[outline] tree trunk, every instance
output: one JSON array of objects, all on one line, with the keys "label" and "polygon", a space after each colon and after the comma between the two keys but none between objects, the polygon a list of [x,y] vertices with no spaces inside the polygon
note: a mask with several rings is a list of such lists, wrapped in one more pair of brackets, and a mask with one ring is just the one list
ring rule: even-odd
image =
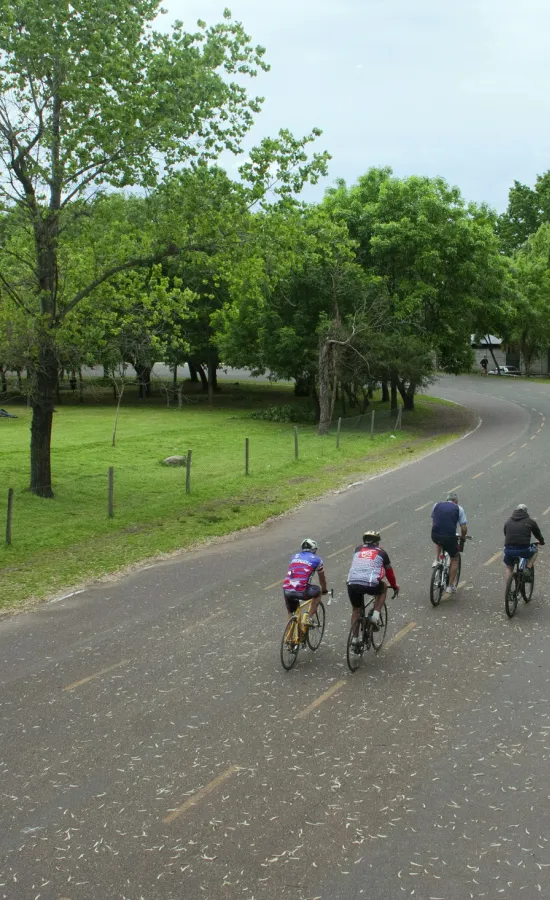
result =
[{"label": "tree trunk", "polygon": [[324,342],[321,346],[319,353],[319,388],[318,392],[320,412],[318,430],[318,435],[326,435],[329,430],[331,422],[331,403],[330,380],[331,344]]},{"label": "tree trunk", "polygon": [[78,371],[79,391],[79,401],[80,403],[84,403],[84,396],[83,383],[82,370],[80,367]]},{"label": "tree trunk", "polygon": [[391,411],[397,410],[398,403],[397,402],[397,376],[392,373],[390,380],[390,407]]},{"label": "tree trunk", "polygon": [[500,365],[498,364],[493,350],[492,345],[487,345],[491,356],[493,360],[496,369],[499,376],[502,374]]},{"label": "tree trunk", "polygon": [[21,369],[17,368],[19,369],[16,369],[17,377],[18,390],[21,395],[23,394],[22,376]]},{"label": "tree trunk", "polygon": [[413,411],[415,407],[414,404],[414,400],[416,389],[416,384],[413,382],[409,382],[408,387],[404,381],[398,381],[399,392],[402,398],[404,411]]},{"label": "tree trunk", "polygon": [[54,399],[58,381],[58,369],[55,349],[51,335],[42,334],[39,340],[38,359],[33,375],[31,398],[32,413],[30,462],[31,472],[30,491],[38,496],[48,498],[54,497],[51,482],[51,439],[54,405]]},{"label": "tree trunk", "polygon": [[190,377],[190,381],[193,383],[198,383],[199,379],[197,366],[191,361],[189,360],[187,361]]},{"label": "tree trunk", "polygon": [[7,395],[7,384],[6,371],[2,366],[0,369],[1,376],[2,392],[3,395]]},{"label": "tree trunk", "polygon": [[213,404],[214,391],[217,389],[217,355],[213,352],[209,352],[208,356],[207,365],[208,379],[207,377],[208,399],[209,406]]},{"label": "tree trunk", "polygon": [[390,398],[387,380],[383,380],[381,384],[382,390],[382,402],[388,402]]},{"label": "tree trunk", "polygon": [[201,388],[204,392],[208,391],[208,379],[206,374],[202,365],[196,365],[196,371],[200,379],[201,383]]},{"label": "tree trunk", "polygon": [[310,377],[310,385],[309,392],[312,398],[314,407],[315,415],[315,419],[316,423],[320,423],[320,404],[314,376],[312,374]]},{"label": "tree trunk", "polygon": [[139,390],[138,395],[140,399],[143,399],[151,396],[151,376],[152,368],[146,365],[134,364],[134,367],[139,380]]},{"label": "tree trunk", "polygon": [[178,367],[178,364],[174,365],[173,376],[173,386],[175,390],[177,386]]}]

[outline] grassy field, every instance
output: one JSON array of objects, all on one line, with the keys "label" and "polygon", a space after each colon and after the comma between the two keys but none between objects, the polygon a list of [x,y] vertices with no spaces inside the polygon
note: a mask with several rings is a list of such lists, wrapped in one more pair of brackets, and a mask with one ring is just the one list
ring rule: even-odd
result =
[{"label": "grassy field", "polygon": [[[368,431],[343,427],[338,450],[334,433],[321,439],[313,427],[299,426],[299,460],[294,459],[294,426],[250,419],[250,409],[296,402],[288,386],[247,385],[243,388],[225,387],[214,409],[200,403],[169,409],[154,402],[129,404],[121,408],[115,449],[111,445],[115,409],[107,398],[94,405],[62,404],[56,408],[52,454],[55,500],[41,500],[28,492],[28,455],[30,412],[23,406],[4,405],[20,418],[0,420],[0,521],[3,532],[7,487],[15,488],[11,547],[0,546],[0,607],[12,607],[32,598],[42,598],[106,572],[112,572],[143,559],[259,523],[308,499],[433,447],[454,437],[451,426],[443,437],[436,434],[441,407],[428,398],[419,398],[418,409],[393,438],[389,432],[371,437]],[[191,494],[185,492],[186,469],[162,466],[164,456],[184,453],[192,449]],[[107,518],[107,472],[110,465],[115,469],[115,518]],[[244,471],[245,436],[250,440],[250,474],[246,478]]]}]

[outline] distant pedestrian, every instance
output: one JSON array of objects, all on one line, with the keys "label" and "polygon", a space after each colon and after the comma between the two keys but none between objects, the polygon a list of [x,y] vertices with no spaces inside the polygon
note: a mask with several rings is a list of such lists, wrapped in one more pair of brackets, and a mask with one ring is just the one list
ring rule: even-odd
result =
[{"label": "distant pedestrian", "polygon": [[487,357],[483,357],[480,362],[480,364],[482,368],[482,373],[483,375],[487,375],[488,365],[488,361]]}]

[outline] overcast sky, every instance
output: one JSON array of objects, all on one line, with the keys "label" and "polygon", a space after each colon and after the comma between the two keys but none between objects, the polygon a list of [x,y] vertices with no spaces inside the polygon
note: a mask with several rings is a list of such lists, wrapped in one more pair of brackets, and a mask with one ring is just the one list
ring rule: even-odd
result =
[{"label": "overcast sky", "polygon": [[[191,31],[199,17],[211,24],[221,19],[225,4],[242,23],[255,42],[265,46],[272,71],[251,83],[253,90],[267,98],[253,135],[255,140],[286,126],[299,135],[318,125],[324,132],[318,145],[332,154],[328,183],[341,176],[351,183],[372,165],[390,165],[399,177],[411,174],[440,175],[459,187],[468,199],[488,202],[500,210],[506,207],[508,190],[514,178],[532,184],[536,175],[550,168],[550,52],[550,0],[235,0],[226,4],[215,0],[163,0],[168,13],[162,24],[179,17]],[[308,191],[308,200],[322,196],[323,187]]]}]

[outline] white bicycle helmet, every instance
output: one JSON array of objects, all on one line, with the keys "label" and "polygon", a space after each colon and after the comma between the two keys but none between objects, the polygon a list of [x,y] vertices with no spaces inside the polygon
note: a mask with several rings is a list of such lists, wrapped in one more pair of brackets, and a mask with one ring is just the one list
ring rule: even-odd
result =
[{"label": "white bicycle helmet", "polygon": [[307,538],[302,541],[301,549],[305,551],[316,552],[318,548],[318,543],[313,539]]}]

